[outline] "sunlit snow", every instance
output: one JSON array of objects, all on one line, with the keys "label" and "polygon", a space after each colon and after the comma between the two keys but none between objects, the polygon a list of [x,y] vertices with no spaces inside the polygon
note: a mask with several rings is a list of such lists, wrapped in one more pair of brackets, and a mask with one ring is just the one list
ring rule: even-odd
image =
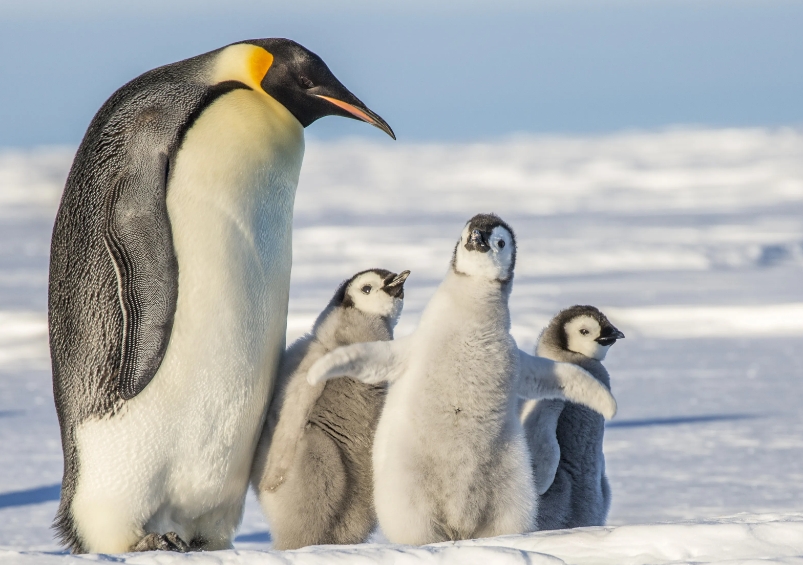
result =
[{"label": "sunlit snow", "polygon": [[[121,557],[129,563],[205,562],[326,563],[688,563],[758,562],[803,563],[803,283],[803,133],[790,129],[677,130],[652,133],[626,133],[595,137],[521,137],[479,144],[413,144],[361,141],[309,142],[297,198],[288,340],[305,332],[342,279],[364,268],[411,269],[404,312],[397,334],[409,334],[444,272],[463,223],[476,212],[496,211],[516,229],[519,253],[511,306],[514,335],[522,348],[531,350],[543,325],[559,309],[579,302],[599,306],[627,336],[611,350],[606,361],[621,411],[607,428],[604,452],[614,495],[608,528],[528,535],[414,548],[374,544],[346,548],[320,547],[288,553],[271,553],[267,526],[250,494],[235,551],[187,556],[156,554]],[[61,450],[49,376],[46,307],[48,245],[52,223],[73,148],[0,152],[0,561],[37,563],[85,561],[61,555],[48,527],[56,510],[61,474]]]}]

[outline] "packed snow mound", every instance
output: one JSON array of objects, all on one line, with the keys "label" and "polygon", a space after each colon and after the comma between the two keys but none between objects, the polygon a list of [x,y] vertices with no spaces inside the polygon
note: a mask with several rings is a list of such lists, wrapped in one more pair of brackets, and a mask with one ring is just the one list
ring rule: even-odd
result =
[{"label": "packed snow mound", "polygon": [[769,515],[740,515],[701,522],[585,528],[437,544],[418,547],[397,545],[367,544],[344,546],[315,546],[287,552],[247,550],[181,554],[154,552],[113,556],[107,555],[71,556],[40,552],[23,552],[0,549],[0,561],[43,564],[56,563],[63,565],[101,561],[142,565],[193,564],[211,564],[314,565],[410,564],[510,565],[657,565],[681,563],[709,564],[756,563],[803,564],[803,514]]}]

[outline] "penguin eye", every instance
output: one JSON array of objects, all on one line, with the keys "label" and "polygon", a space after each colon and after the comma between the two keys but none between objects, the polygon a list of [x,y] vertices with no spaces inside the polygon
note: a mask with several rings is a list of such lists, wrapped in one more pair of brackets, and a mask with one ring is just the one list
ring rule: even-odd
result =
[{"label": "penguin eye", "polygon": [[361,290],[365,295],[370,294],[372,288],[370,285],[366,285],[361,288]]},{"label": "penguin eye", "polygon": [[303,75],[299,77],[299,81],[302,87],[306,89],[310,89],[314,87],[314,83],[308,78]]},{"label": "penguin eye", "polygon": [[588,335],[590,333],[589,330],[583,328],[583,329],[580,330],[580,333],[583,335]]},{"label": "penguin eye", "polygon": [[498,247],[501,249],[505,247],[505,241],[501,239],[498,242]]}]

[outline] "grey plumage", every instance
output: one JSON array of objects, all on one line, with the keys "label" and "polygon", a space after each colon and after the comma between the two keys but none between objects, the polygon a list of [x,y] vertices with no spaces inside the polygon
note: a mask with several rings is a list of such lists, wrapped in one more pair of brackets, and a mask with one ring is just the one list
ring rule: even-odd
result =
[{"label": "grey plumage", "polygon": [[[611,491],[605,472],[605,462],[602,449],[604,429],[604,418],[590,409],[572,402],[552,399],[539,401],[533,406],[524,406],[523,423],[532,457],[535,480],[540,496],[537,518],[537,529],[545,530],[604,525],[610,505]],[[586,370],[609,390],[611,378],[601,362],[610,346],[624,335],[612,325],[600,311],[591,306],[575,306],[559,313],[542,333],[536,351],[537,355],[558,361],[576,364]]]},{"label": "grey plumage", "polygon": [[254,461],[251,480],[271,527],[274,549],[293,549],[309,545],[358,543],[364,541],[377,524],[373,501],[373,479],[371,456],[374,434],[386,393],[386,386],[367,384],[348,378],[312,386],[305,381],[309,367],[322,356],[340,346],[367,341],[387,341],[393,338],[393,329],[401,310],[404,282],[409,272],[398,274],[375,269],[359,273],[343,283],[314,325],[312,331],[290,346],[282,359],[276,390]]},{"label": "grey plumage", "polygon": [[536,501],[524,435],[518,418],[517,394],[538,398],[572,398],[589,403],[608,414],[615,412],[615,403],[606,389],[578,367],[539,359],[520,351],[511,335],[508,300],[512,284],[516,245],[512,230],[496,215],[479,214],[467,222],[458,241],[449,271],[422,314],[420,324],[413,334],[390,342],[363,343],[339,348],[316,362],[308,372],[309,383],[318,384],[344,375],[369,383],[391,383],[377,429],[373,455],[376,510],[382,531],[394,543],[416,544],[526,532],[533,527]]}]

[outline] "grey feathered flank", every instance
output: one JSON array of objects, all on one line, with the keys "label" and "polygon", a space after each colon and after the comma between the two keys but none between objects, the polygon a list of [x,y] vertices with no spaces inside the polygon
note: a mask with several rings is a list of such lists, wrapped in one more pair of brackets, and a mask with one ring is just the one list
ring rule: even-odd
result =
[{"label": "grey feathered flank", "polygon": [[[573,402],[558,400],[540,400],[534,407],[525,405],[522,417],[528,443],[533,459],[533,471],[540,497],[537,516],[537,530],[547,530],[604,525],[610,508],[611,492],[606,475],[603,451],[604,418],[599,413]],[[615,340],[624,337],[596,308],[589,306],[575,306],[559,313],[542,333],[536,351],[538,356],[579,365],[593,376],[610,390],[610,377],[600,360]],[[584,316],[589,320],[591,334],[584,338],[572,327],[577,335],[567,336],[567,324]],[[570,350],[571,340],[586,339],[591,348],[597,348],[596,357]],[[600,346],[595,338],[601,339],[604,345]],[[600,332],[593,335],[595,326]]]},{"label": "grey feathered flank", "polygon": [[[376,526],[371,458],[374,434],[386,393],[386,386],[366,384],[347,378],[312,386],[306,382],[307,371],[316,360],[339,346],[368,341],[391,341],[403,296],[401,287],[407,274],[400,275],[377,269],[357,274],[344,283],[318,318],[311,332],[298,340],[287,349],[280,368],[276,393],[269,409],[268,419],[257,449],[251,480],[270,525],[274,548],[283,550],[322,544],[346,544],[363,542]],[[397,307],[386,316],[363,312],[354,302],[348,287],[364,285],[366,273],[376,273],[375,280],[391,281],[401,279],[395,296],[383,294],[375,298],[397,303]]]}]

